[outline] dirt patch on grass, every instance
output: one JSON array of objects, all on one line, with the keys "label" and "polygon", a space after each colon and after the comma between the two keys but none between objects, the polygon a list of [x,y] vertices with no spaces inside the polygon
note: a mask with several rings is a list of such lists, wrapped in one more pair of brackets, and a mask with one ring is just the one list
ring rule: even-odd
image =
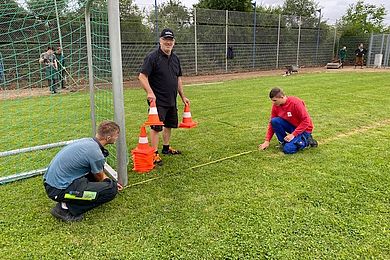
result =
[{"label": "dirt patch on grass", "polygon": [[[205,83],[222,82],[231,80],[255,78],[267,76],[284,76],[284,70],[269,70],[267,71],[255,71],[245,72],[229,73],[208,75],[186,76],[182,78],[184,85],[192,85]],[[7,90],[0,89],[0,100],[32,97],[41,96],[47,96],[51,95],[48,88],[29,88],[25,89],[5,89]],[[323,67],[309,68],[300,68],[298,74],[317,73],[332,73],[353,72],[357,73],[364,72],[390,72],[390,69],[368,68],[361,69],[359,68],[356,69],[352,66],[341,69],[327,69]],[[88,87],[86,86],[81,87],[79,86],[74,86],[70,83],[67,89],[60,90],[60,94],[53,94],[56,95],[66,94],[70,92],[82,92],[87,91]],[[134,78],[123,82],[124,88],[131,88],[142,87],[135,76]]]}]

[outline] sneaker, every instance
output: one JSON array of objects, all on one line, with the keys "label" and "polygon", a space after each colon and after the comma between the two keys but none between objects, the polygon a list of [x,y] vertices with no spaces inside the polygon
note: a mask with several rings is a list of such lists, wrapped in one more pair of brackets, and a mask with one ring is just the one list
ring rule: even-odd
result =
[{"label": "sneaker", "polygon": [[55,217],[65,222],[72,222],[81,221],[83,218],[83,214],[77,215],[79,216],[73,216],[67,209],[63,209],[61,206],[61,203],[57,203],[55,207],[51,210],[51,214]]},{"label": "sneaker", "polygon": [[162,166],[163,162],[159,154],[157,153],[155,153],[154,156],[153,161],[155,165],[157,165]]},{"label": "sneaker", "polygon": [[309,146],[312,147],[318,147],[318,143],[312,136],[311,134],[307,139],[308,143]]},{"label": "sneaker", "polygon": [[166,151],[162,150],[162,153],[168,155],[178,155],[182,153],[181,151],[173,149],[172,147],[168,147],[170,148]]}]

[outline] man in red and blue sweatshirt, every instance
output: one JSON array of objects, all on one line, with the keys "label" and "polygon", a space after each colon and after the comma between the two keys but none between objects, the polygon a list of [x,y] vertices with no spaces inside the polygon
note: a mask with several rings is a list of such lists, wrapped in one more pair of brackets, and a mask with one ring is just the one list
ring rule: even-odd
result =
[{"label": "man in red and blue sweatshirt", "polygon": [[281,88],[273,88],[270,92],[269,96],[273,104],[271,114],[271,119],[268,126],[268,130],[264,142],[259,145],[259,149],[264,150],[269,147],[271,138],[275,134],[280,143],[283,148],[283,152],[287,154],[292,154],[307,147],[317,147],[318,145],[317,141],[312,138],[313,124],[305,105],[304,101],[296,97],[292,96],[287,97]]}]

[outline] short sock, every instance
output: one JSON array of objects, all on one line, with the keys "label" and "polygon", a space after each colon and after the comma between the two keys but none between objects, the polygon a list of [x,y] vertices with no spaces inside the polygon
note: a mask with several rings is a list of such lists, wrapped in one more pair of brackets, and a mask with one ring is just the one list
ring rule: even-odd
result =
[{"label": "short sock", "polygon": [[170,146],[168,145],[163,145],[162,151],[165,152],[163,151],[167,152],[168,151]]}]

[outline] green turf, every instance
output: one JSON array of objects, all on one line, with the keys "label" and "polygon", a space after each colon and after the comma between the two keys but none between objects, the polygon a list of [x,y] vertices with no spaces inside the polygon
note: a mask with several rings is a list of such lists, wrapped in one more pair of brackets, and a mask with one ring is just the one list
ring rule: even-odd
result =
[{"label": "green turf", "polygon": [[[389,164],[390,106],[390,73],[374,73],[327,73],[295,75],[291,77],[265,77],[247,80],[226,81],[222,84],[186,87],[185,92],[192,101],[191,110],[193,119],[200,123],[197,128],[173,131],[172,145],[184,151],[183,156],[163,157],[164,165],[148,174],[139,175],[129,171],[129,186],[115,200],[86,214],[84,222],[68,224],[57,221],[48,213],[55,204],[46,197],[40,177],[0,186],[0,259],[257,259],[390,259],[390,169]],[[294,155],[284,155],[275,147],[276,141],[272,141],[270,149],[256,152],[257,145],[263,141],[271,105],[268,97],[269,89],[275,86],[283,87],[287,95],[295,95],[304,99],[315,125],[314,136],[319,142],[318,149],[309,149]],[[139,127],[146,118],[147,110],[143,89],[127,89],[125,95],[126,123],[129,149],[135,148],[138,140]],[[249,153],[210,164],[207,163],[245,152]],[[179,115],[183,108],[180,103]]]}]

